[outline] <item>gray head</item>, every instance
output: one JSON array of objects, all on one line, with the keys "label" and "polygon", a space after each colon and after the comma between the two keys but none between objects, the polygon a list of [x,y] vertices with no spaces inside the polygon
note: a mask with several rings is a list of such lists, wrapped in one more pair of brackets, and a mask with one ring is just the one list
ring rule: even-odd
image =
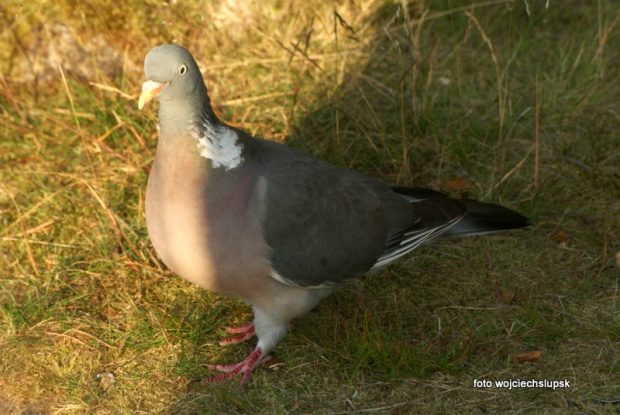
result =
[{"label": "gray head", "polygon": [[155,97],[163,104],[167,101],[182,100],[208,100],[206,88],[200,71],[192,55],[183,47],[172,44],[158,46],[149,51],[145,59],[144,68],[146,80],[142,87],[142,93],[139,100],[139,109]]}]

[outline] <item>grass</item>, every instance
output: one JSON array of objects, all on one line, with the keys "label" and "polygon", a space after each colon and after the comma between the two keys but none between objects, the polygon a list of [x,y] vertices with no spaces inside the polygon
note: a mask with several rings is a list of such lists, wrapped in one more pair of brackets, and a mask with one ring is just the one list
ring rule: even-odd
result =
[{"label": "grass", "polygon": [[[9,1],[0,5],[2,86],[0,94],[0,414],[387,413],[617,413],[620,390],[619,238],[620,13],[612,1],[574,2],[495,1],[391,2],[269,2],[241,7],[224,0],[197,7],[189,3],[126,2],[115,4],[93,0],[76,4],[43,1],[23,3]],[[242,324],[252,318],[249,308],[237,301],[201,291],[165,269],[150,246],[143,215],[144,190],[156,143],[156,111],[138,111],[136,101],[142,80],[142,59],[151,46],[172,41],[190,48],[202,66],[216,112],[234,126],[394,183],[424,186],[507,205],[533,219],[529,229],[464,240],[439,240],[373,277],[344,287],[299,321],[277,349],[278,369],[259,369],[243,392],[234,381],[210,386],[185,382],[210,373],[200,363],[239,361],[253,345],[217,347],[223,325]],[[570,380],[570,388],[473,388],[474,380],[532,379]],[[519,355],[540,350],[540,358],[519,362]],[[466,178],[463,189],[453,186],[455,176]]]}]

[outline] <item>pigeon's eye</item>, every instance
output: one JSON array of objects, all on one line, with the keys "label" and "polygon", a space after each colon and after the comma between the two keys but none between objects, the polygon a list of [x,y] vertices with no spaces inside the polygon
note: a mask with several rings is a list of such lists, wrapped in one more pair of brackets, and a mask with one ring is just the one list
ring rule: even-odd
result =
[{"label": "pigeon's eye", "polygon": [[188,69],[186,64],[182,64],[179,66],[178,73],[181,77],[182,76],[186,74]]}]

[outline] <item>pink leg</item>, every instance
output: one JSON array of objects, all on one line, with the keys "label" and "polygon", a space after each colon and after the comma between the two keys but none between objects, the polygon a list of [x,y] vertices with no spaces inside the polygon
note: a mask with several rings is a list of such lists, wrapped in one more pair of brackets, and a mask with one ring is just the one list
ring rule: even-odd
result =
[{"label": "pink leg", "polygon": [[220,375],[202,379],[201,382],[208,383],[218,382],[230,379],[239,373],[243,373],[240,385],[244,387],[247,383],[255,366],[256,366],[272,358],[269,354],[264,355],[261,349],[258,346],[245,360],[239,363],[229,365],[205,364],[209,369],[219,371],[224,373]]},{"label": "pink leg", "polygon": [[252,322],[246,325],[235,327],[225,327],[226,331],[230,333],[239,333],[239,334],[230,338],[223,339],[219,341],[219,346],[225,346],[233,344],[238,344],[247,340],[253,337],[255,333],[255,328]]}]

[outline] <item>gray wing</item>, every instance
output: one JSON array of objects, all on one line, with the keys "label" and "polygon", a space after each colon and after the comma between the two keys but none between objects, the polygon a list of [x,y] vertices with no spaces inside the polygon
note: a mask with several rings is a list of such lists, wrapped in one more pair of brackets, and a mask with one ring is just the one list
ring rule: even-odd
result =
[{"label": "gray wing", "polygon": [[285,146],[253,138],[246,148],[252,158],[259,166],[258,171],[267,183],[265,202],[266,209],[263,225],[263,233],[271,251],[271,265],[275,272],[274,278],[288,284],[304,287],[324,287],[338,284],[366,273],[370,270],[386,265],[420,245],[435,238],[458,222],[465,211],[460,202],[446,198],[410,201],[384,183],[356,172],[327,163]]},{"label": "gray wing", "polygon": [[287,159],[269,166],[261,172],[267,183],[266,202],[266,211],[263,228],[266,241],[271,249],[271,265],[277,274],[276,278],[289,284],[305,287],[330,286],[361,275],[371,268],[384,251],[384,245],[389,229],[383,205],[375,193],[345,170],[311,158]]}]

